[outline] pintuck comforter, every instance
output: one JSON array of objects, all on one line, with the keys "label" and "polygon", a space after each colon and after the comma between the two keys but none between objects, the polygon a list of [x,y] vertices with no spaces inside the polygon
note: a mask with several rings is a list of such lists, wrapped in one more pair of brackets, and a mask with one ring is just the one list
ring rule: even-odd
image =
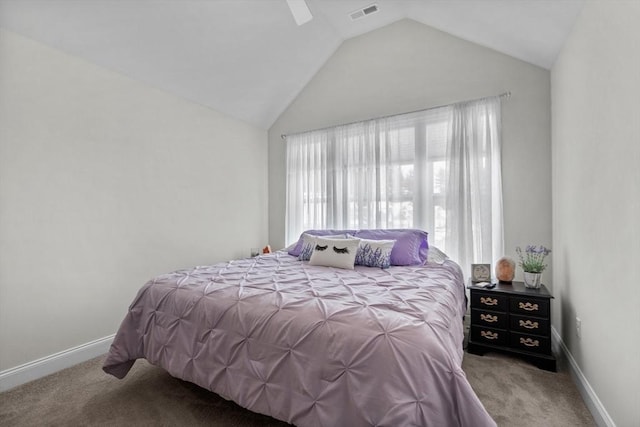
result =
[{"label": "pintuck comforter", "polygon": [[115,338],[103,368],[108,373],[123,379],[137,358],[143,358],[165,369],[173,376],[195,383],[247,408],[301,426],[496,426],[470,387],[461,366],[463,351],[463,316],[465,309],[463,280],[459,267],[451,261],[423,266],[382,269],[356,266],[355,271],[307,265],[282,251],[267,255],[160,275],[144,285],[133,302]]}]

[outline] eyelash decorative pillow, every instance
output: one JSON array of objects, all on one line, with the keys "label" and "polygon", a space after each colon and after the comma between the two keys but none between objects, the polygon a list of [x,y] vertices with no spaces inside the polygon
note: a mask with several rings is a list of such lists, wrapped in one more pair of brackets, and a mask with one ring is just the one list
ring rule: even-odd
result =
[{"label": "eyelash decorative pillow", "polygon": [[355,260],[358,250],[360,239],[352,238],[333,239],[320,237],[316,237],[315,242],[315,246],[309,261],[310,265],[334,267],[345,269],[354,269]]},{"label": "eyelash decorative pillow", "polygon": [[[301,237],[302,243],[301,249],[297,258],[302,261],[309,261],[316,245],[316,240],[318,236],[307,234],[303,234],[302,239]],[[348,236],[345,234],[339,234],[333,235],[324,236],[325,238],[336,239],[344,239]]]},{"label": "eyelash decorative pillow", "polygon": [[317,230],[311,229],[303,232],[300,236],[297,242],[288,251],[289,255],[299,257],[303,247],[305,235],[314,236],[321,236],[329,238],[333,236],[340,235],[346,237],[346,233],[355,234],[357,230],[337,230],[333,229],[323,230]]}]

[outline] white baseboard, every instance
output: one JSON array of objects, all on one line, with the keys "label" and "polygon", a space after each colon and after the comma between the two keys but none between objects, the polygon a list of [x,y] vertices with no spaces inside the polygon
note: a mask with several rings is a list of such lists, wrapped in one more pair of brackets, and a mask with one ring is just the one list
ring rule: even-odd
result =
[{"label": "white baseboard", "polygon": [[36,360],[22,365],[0,372],[0,393],[23,384],[43,377],[72,366],[83,362],[106,353],[109,349],[115,334],[86,343],[51,355]]},{"label": "white baseboard", "polygon": [[617,427],[611,418],[600,400],[593,389],[559,334],[553,326],[551,329],[553,338],[557,343],[564,356],[569,363],[570,373],[587,407],[591,413],[596,424],[600,427]]}]

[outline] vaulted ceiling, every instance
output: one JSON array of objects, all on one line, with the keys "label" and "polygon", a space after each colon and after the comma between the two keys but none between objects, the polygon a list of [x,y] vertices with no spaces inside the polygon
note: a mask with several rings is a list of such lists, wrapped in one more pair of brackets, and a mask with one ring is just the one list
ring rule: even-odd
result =
[{"label": "vaulted ceiling", "polygon": [[[297,27],[285,0],[0,0],[0,27],[4,28],[176,95],[204,105],[262,128],[269,128],[343,41],[405,18],[411,19],[547,69],[551,68],[585,0],[306,0],[314,19]],[[355,21],[350,20],[349,13],[376,2],[380,11]]]}]

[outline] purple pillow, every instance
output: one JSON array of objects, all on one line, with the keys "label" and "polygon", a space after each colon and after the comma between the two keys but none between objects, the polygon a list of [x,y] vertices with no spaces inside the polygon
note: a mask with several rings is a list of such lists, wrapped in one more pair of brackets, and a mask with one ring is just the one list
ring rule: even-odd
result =
[{"label": "purple pillow", "polygon": [[427,232],[416,229],[368,229],[356,231],[354,237],[373,240],[396,240],[391,253],[391,265],[403,266],[410,265],[421,265],[426,261],[428,253]]},{"label": "purple pillow", "polygon": [[322,236],[342,234],[354,234],[357,232],[354,230],[335,230],[332,229],[328,230],[309,230],[302,232],[296,244],[292,249],[288,251],[288,254],[297,257],[299,256],[303,246],[303,235],[308,234],[316,236]]}]

